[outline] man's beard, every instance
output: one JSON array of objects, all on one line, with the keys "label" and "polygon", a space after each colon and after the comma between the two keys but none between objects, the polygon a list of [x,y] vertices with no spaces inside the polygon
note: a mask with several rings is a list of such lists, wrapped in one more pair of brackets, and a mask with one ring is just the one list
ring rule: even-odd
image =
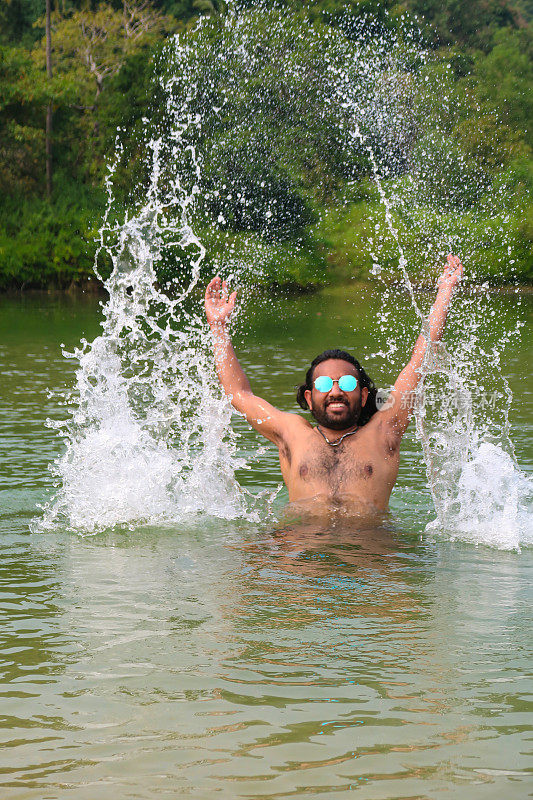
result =
[{"label": "man's beard", "polygon": [[360,398],[352,410],[349,405],[345,405],[347,413],[339,417],[328,413],[327,406],[323,406],[319,408],[314,407],[310,410],[312,415],[318,424],[331,430],[337,430],[341,431],[355,426],[358,422],[362,407]]}]

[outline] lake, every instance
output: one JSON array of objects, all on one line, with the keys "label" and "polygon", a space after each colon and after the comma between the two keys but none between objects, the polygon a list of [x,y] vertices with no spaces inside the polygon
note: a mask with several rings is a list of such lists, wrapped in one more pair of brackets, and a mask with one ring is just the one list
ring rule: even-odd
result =
[{"label": "lake", "polygon": [[[99,332],[99,300],[89,296],[30,294],[0,298],[0,357],[2,380],[0,415],[0,571],[3,620],[0,649],[2,710],[0,784],[3,798],[101,800],[131,798],[364,798],[521,799],[531,791],[531,620],[533,549],[501,550],[424,533],[426,523],[434,517],[420,447],[411,429],[404,442],[398,483],[391,498],[391,515],[378,527],[340,517],[325,525],[286,516],[284,488],[275,499],[275,514],[258,522],[200,517],[185,524],[116,529],[90,536],[64,531],[32,533],[29,526],[54,488],[48,466],[63,446],[54,431],[44,427],[46,417],[61,418],[58,400],[46,390],[65,391],[72,385],[75,364],[62,358],[60,342],[72,349],[84,335],[90,341]],[[370,340],[379,342],[373,298],[365,287],[334,287],[312,295],[258,300],[235,344],[256,392],[284,409],[297,411],[293,393],[311,358],[326,347],[341,346],[358,354]],[[533,304],[526,298],[527,321],[520,342],[512,342],[502,369],[515,395],[509,418],[518,462],[525,473],[533,472],[533,379],[531,372]],[[249,491],[274,490],[281,483],[276,450],[235,418],[240,451],[249,466],[236,476]],[[505,317],[516,301],[512,294],[494,295],[494,308]],[[379,386],[395,376],[373,373],[369,370]]]}]

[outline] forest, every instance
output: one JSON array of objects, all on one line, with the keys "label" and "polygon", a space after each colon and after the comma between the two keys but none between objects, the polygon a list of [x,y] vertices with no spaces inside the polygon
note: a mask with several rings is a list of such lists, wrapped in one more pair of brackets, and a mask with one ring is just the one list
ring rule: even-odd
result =
[{"label": "forest", "polygon": [[[220,18],[228,13],[227,4],[214,0],[0,0],[0,289],[87,287],[93,269],[97,234],[106,205],[105,176],[120,130],[128,147],[128,163],[116,181],[123,205],[134,204],[130,188],[139,185],[140,150],[135,150],[147,120],[158,106],[159,83],[153,77],[161,68],[171,36],[193,37],[199,15]],[[347,18],[364,19],[369,39],[379,27],[393,27],[407,15],[417,20],[424,46],[431,52],[435,105],[444,79],[455,107],[444,145],[434,145],[436,193],[427,208],[453,219],[458,231],[467,230],[476,260],[476,279],[495,284],[533,283],[533,0],[404,0],[403,4],[380,0],[315,0],[309,3],[287,0],[278,3],[296,18],[310,20],[316,31],[346,25]],[[349,276],[365,280],[372,271],[373,257],[369,254],[367,220],[379,213],[380,199],[368,164],[359,164],[355,175],[341,166],[342,156],[325,136],[316,135],[315,152],[284,162],[284,147],[277,148],[252,169],[243,137],[239,153],[205,166],[213,185],[223,184],[231,170],[244,195],[266,185],[275,198],[278,211],[267,231],[261,213],[247,214],[213,201],[207,211],[219,219],[222,212],[236,237],[265,237],[282,251],[297,236],[306,240],[306,258],[280,258],[264,275],[265,283],[306,288]],[[397,223],[408,254],[415,263],[420,245],[410,224]],[[291,119],[291,140],[297,141],[310,121]],[[460,193],[454,169],[458,161],[471,183]],[[494,208],[501,196],[506,236],[498,236],[502,223]],[[397,259],[394,247],[379,254],[384,261]],[[261,80],[268,88],[273,74],[264,69]],[[269,136],[282,140],[270,121]],[[416,156],[416,140],[410,158]],[[209,246],[216,252],[216,239]]]}]

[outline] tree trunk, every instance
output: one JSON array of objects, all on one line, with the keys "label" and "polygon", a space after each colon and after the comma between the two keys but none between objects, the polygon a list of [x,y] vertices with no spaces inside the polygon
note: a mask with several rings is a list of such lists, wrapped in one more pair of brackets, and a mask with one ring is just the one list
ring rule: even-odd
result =
[{"label": "tree trunk", "polygon": [[[52,194],[53,182],[52,155],[52,104],[50,100],[47,107],[46,122],[46,186],[47,196],[50,198]],[[46,70],[48,79],[52,79],[52,58],[51,35],[51,0],[46,0]]]}]

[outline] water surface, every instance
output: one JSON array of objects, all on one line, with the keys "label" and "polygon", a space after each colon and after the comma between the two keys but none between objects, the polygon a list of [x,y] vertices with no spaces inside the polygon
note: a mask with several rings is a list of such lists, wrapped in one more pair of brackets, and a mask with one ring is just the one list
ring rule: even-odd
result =
[{"label": "water surface", "polygon": [[[0,409],[0,519],[2,631],[0,648],[2,709],[0,785],[3,797],[100,799],[173,797],[276,798],[357,797],[366,798],[523,798],[531,792],[530,695],[532,550],[504,551],[426,536],[423,528],[433,514],[419,447],[411,433],[406,437],[398,486],[392,495],[391,516],[377,526],[338,517],[321,526],[282,515],[284,489],[276,501],[278,518],[257,523],[198,519],[167,527],[109,531],[89,538],[62,531],[32,535],[28,524],[53,488],[47,466],[61,448],[54,432],[44,427],[45,417],[61,418],[62,410],[46,391],[70,387],[74,365],[62,358],[59,343],[74,346],[82,335],[91,340],[98,332],[99,303],[93,298],[39,295],[0,299],[0,360],[3,387]],[[238,348],[255,390],[286,410],[296,410],[293,391],[311,357],[326,347],[342,346],[359,354],[370,340],[379,341],[369,292],[342,288],[311,296],[259,303]],[[518,461],[525,471],[533,470],[532,426],[531,317],[521,343],[512,346],[503,369],[515,394],[511,420]],[[249,469],[238,473],[241,483],[253,491],[278,486],[280,479],[276,453],[236,419]],[[515,299],[503,295],[493,300],[503,315]],[[374,374],[377,383],[389,381],[393,375]]]}]

